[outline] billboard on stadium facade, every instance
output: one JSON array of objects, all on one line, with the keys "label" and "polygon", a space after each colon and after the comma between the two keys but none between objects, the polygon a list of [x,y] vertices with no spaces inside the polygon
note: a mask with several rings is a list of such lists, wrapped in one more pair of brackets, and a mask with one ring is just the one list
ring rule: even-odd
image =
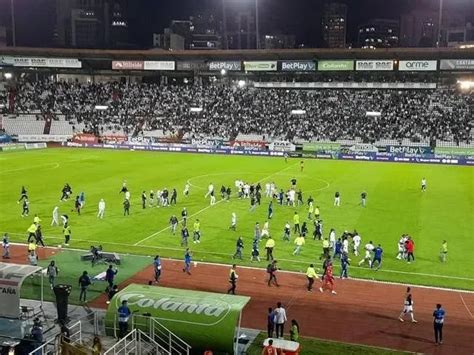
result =
[{"label": "billboard on stadium facade", "polygon": [[316,69],[316,63],[313,61],[302,61],[293,60],[289,61],[280,61],[280,70],[283,71],[293,71],[298,72],[311,71],[315,71]]},{"label": "billboard on stadium facade", "polygon": [[354,70],[354,61],[350,60],[320,60],[322,61],[318,61],[318,71],[350,71]]},{"label": "billboard on stadium facade", "polygon": [[435,60],[414,60],[410,61],[405,60],[401,60],[400,62],[399,60],[398,70],[401,71],[436,71],[437,69],[437,61]]},{"label": "billboard on stadium facade", "polygon": [[474,59],[449,59],[447,60],[441,60],[440,63],[440,70],[463,70],[474,71]]},{"label": "billboard on stadium facade", "polygon": [[207,64],[203,61],[178,61],[176,65],[177,70],[180,71],[205,71],[209,68],[207,68]]},{"label": "billboard on stadium facade", "polygon": [[244,63],[244,67],[245,71],[276,71],[277,69],[277,61],[245,61]]},{"label": "billboard on stadium facade", "polygon": [[326,142],[310,142],[306,143],[303,143],[303,151],[311,152],[324,151],[335,151],[339,152],[341,145],[340,143]]},{"label": "billboard on stadium facade", "polygon": [[172,71],[175,70],[175,62],[173,61],[144,61],[144,70],[168,71]]},{"label": "billboard on stadium facade", "polygon": [[434,150],[435,154],[444,155],[469,156],[474,156],[474,148],[470,148],[452,147],[436,147]]},{"label": "billboard on stadium facade", "polygon": [[356,70],[359,71],[392,71],[394,68],[394,61],[392,60],[357,60],[356,63]]},{"label": "billboard on stadium facade", "polygon": [[112,70],[143,70],[144,68],[144,61],[112,61]]},{"label": "billboard on stadium facade", "polygon": [[239,61],[210,61],[212,62],[208,62],[208,69],[211,71],[219,71],[223,69],[227,71],[241,71],[242,69],[242,63]]},{"label": "billboard on stadium facade", "polygon": [[55,58],[33,57],[19,57],[5,56],[0,58],[0,66],[28,67],[58,68],[82,68],[82,63],[79,59],[73,58]]},{"label": "billboard on stadium facade", "polygon": [[[108,308],[105,319],[107,329],[109,333],[113,327],[117,328],[118,309],[121,305],[122,301],[126,300],[131,311],[140,314],[148,314],[190,345],[194,349],[210,349],[223,352],[234,353],[234,339],[242,310],[249,301],[250,297],[214,293],[143,285],[131,284],[114,296]],[[150,324],[146,322],[142,325],[146,328]],[[138,322],[134,325],[139,327]]]}]

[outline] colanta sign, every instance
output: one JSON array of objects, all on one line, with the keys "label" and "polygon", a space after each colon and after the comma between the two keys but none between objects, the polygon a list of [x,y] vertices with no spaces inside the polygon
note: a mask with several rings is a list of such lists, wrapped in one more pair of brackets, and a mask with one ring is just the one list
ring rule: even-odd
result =
[{"label": "colanta sign", "polygon": [[440,63],[440,69],[443,70],[463,70],[474,71],[474,59],[451,59],[447,60],[441,60]]},{"label": "colanta sign", "polygon": [[357,61],[356,62],[356,70],[361,71],[389,71],[393,70],[393,64],[394,64],[393,60],[359,60]]},{"label": "colanta sign", "polygon": [[350,71],[354,70],[354,61],[350,60],[321,60],[323,61],[318,61],[318,71]]},{"label": "colanta sign", "polygon": [[399,61],[398,71],[436,71],[437,69],[437,61],[435,60],[426,60],[422,61],[417,60],[413,61]]},{"label": "colanta sign", "polygon": [[125,299],[131,311],[140,314],[149,314],[162,324],[197,350],[206,347],[218,351],[232,353],[236,326],[238,325],[240,313],[250,298],[242,296],[233,296],[197,291],[131,284],[114,296],[107,311],[106,318],[107,329],[117,327],[117,310]]},{"label": "colanta sign", "polygon": [[316,65],[314,61],[281,61],[281,71],[315,71],[316,69]]}]

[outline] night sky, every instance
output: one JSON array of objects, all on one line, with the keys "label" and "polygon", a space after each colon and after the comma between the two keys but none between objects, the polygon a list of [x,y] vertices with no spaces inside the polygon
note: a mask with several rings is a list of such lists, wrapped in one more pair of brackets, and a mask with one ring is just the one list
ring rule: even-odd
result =
[{"label": "night sky", "polygon": [[[205,11],[213,11],[220,17],[222,0],[129,0],[129,24],[131,41],[138,48],[147,48],[151,46],[153,32],[161,33],[172,19],[187,19],[190,15]],[[260,34],[272,33],[296,34],[298,44],[304,43],[306,47],[318,47],[321,43],[320,29],[321,25],[322,0],[259,0],[260,16]],[[52,34],[54,30],[54,10],[55,0],[14,0],[16,11],[17,45],[22,46],[37,46],[46,47],[52,45]],[[348,42],[355,42],[357,34],[356,30],[358,25],[371,18],[384,18],[399,19],[401,15],[416,7],[437,9],[439,0],[339,0],[348,4]],[[474,0],[444,0],[445,6],[463,12],[474,22]],[[10,0],[0,0],[0,24],[10,28],[9,6]],[[228,4],[228,10],[232,11],[232,6],[249,6],[253,8],[254,0],[226,0]]]}]

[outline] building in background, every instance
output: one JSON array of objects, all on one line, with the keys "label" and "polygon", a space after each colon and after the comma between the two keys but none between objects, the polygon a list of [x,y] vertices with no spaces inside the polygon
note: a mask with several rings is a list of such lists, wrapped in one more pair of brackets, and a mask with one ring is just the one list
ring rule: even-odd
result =
[{"label": "building in background", "polygon": [[0,26],[0,48],[2,47],[6,47],[7,45],[7,31],[5,26]]},{"label": "building in background", "polygon": [[291,49],[296,47],[296,35],[274,34],[267,34],[262,37],[260,41],[261,47],[263,49]]},{"label": "building in background", "polygon": [[400,44],[400,24],[398,20],[384,19],[373,19],[358,27],[358,46],[362,48],[385,48],[398,47]]},{"label": "building in background", "polygon": [[54,37],[54,41],[57,46],[63,47],[86,48],[130,48],[128,36],[128,24],[126,12],[127,6],[127,0],[56,0],[56,21]]},{"label": "building in background", "polygon": [[185,38],[178,34],[172,32],[170,28],[166,28],[163,34],[153,34],[153,48],[159,48],[167,50],[185,50]]},{"label": "building in background", "polygon": [[340,3],[330,1],[323,3],[322,28],[322,36],[325,47],[332,48],[345,48],[346,44],[347,18],[347,5]]}]

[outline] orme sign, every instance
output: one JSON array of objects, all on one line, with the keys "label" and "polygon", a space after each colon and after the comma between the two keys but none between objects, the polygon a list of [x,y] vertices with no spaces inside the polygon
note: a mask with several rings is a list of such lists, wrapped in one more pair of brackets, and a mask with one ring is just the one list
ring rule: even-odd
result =
[{"label": "orme sign", "polygon": [[435,60],[425,60],[419,61],[421,60],[405,61],[403,60],[399,62],[399,68],[398,66],[399,71],[436,71],[437,69],[437,61]]}]

